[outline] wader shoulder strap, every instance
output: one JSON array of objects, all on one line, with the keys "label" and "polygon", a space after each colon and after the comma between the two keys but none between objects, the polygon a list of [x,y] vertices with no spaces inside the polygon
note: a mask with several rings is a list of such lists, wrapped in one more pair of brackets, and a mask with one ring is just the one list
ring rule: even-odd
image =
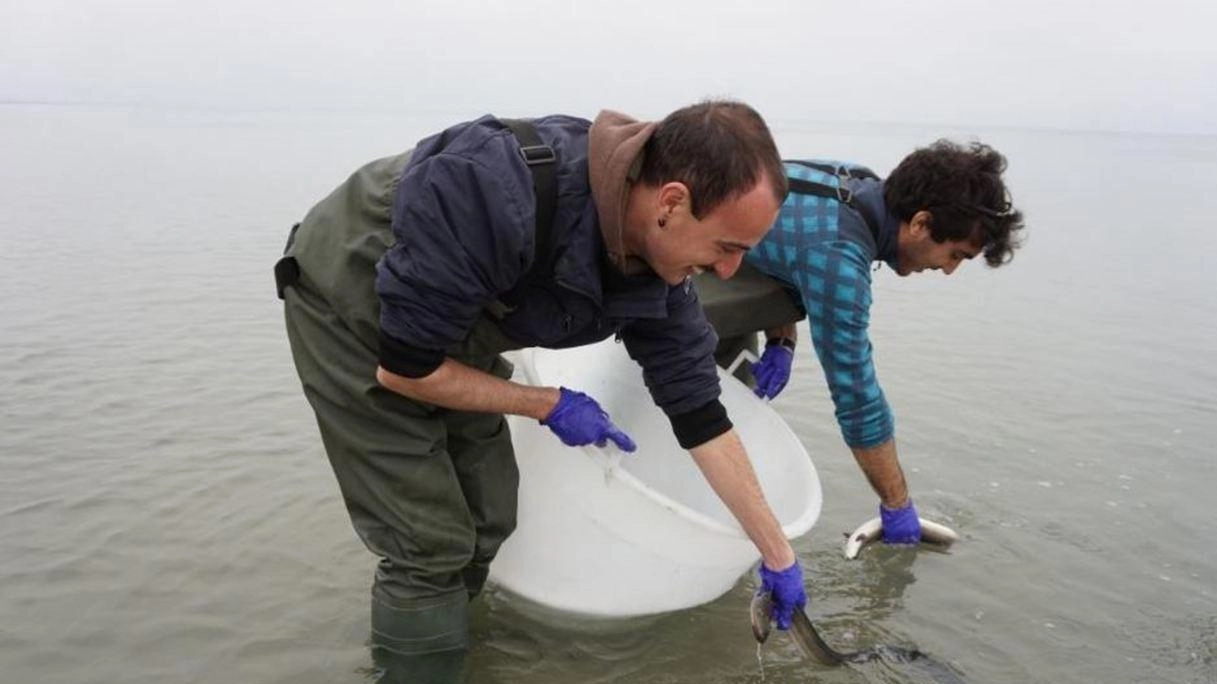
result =
[{"label": "wader shoulder strap", "polygon": [[[803,179],[788,177],[789,191],[796,194],[816,196],[838,201],[858,210],[859,206],[854,201],[853,193],[843,185],[832,186]],[[876,175],[864,169],[851,170],[843,166],[836,166],[807,161],[786,160],[786,163],[791,163],[838,176],[841,183],[850,178],[870,178],[879,179]],[[877,246],[879,240],[877,224],[870,220],[869,213],[864,212],[868,229]]]},{"label": "wader shoulder strap", "polygon": [[797,194],[817,196],[838,201],[852,207],[854,205],[852,192],[843,186],[831,186],[797,178],[788,178],[788,185],[790,192]]},{"label": "wader shoulder strap", "polygon": [[799,160],[784,160],[785,163],[790,163],[821,171],[822,172],[838,176],[844,179],[849,178],[873,179],[879,180],[878,176],[868,169],[864,167],[856,167],[852,168],[842,165],[835,165],[818,162]]},{"label": "wader shoulder strap", "polygon": [[556,155],[553,149],[542,141],[536,129],[530,121],[521,119],[498,119],[513,133],[520,145],[520,152],[532,175],[536,207],[535,216],[534,255],[533,263],[523,279],[531,284],[548,279],[551,270],[548,263],[551,251],[552,231],[557,202]]}]

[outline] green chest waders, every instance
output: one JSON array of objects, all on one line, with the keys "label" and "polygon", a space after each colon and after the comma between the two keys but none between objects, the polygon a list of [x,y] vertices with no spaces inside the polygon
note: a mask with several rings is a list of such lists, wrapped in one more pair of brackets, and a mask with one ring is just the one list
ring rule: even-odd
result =
[{"label": "green chest waders", "polygon": [[[755,355],[757,351],[756,332],[801,320],[804,316],[795,294],[791,292],[778,281],[744,261],[737,272],[728,280],[722,280],[709,271],[695,276],[694,281],[705,315],[719,337],[715,353],[716,364],[727,369],[744,349]],[[753,382],[748,364],[741,364],[735,372],[735,377],[751,387]]]},{"label": "green chest waders", "polygon": [[[515,528],[518,474],[507,425],[503,415],[456,411],[409,399],[381,387],[374,377],[378,362],[379,301],[375,291],[376,263],[395,240],[390,227],[394,191],[410,156],[409,152],[366,164],[316,206],[292,229],[284,257],[275,267],[293,358],[354,528],[367,547],[380,558],[372,589],[373,655],[384,670],[382,681],[461,682],[467,675],[468,600],[481,590],[498,547]],[[487,319],[478,324],[465,342],[447,352],[459,362],[505,379],[512,370],[498,352],[517,347]],[[536,158],[553,173],[554,154],[535,137],[521,146],[531,169]],[[553,208],[538,196],[538,219],[552,220]]]}]

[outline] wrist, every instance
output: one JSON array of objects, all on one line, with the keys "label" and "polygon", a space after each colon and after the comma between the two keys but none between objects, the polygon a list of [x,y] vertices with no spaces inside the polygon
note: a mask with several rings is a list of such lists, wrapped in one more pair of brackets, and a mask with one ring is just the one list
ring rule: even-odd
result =
[{"label": "wrist", "polygon": [[766,347],[781,346],[793,351],[796,346],[796,342],[793,338],[782,336],[778,336],[774,337],[769,337],[766,342]]},{"label": "wrist", "polygon": [[783,573],[791,570],[797,563],[797,558],[791,546],[787,545],[784,549],[780,549],[770,554],[764,554],[762,558],[762,567],[773,573]]},{"label": "wrist", "polygon": [[547,387],[537,388],[539,390],[533,402],[533,409],[529,415],[537,420],[542,424],[546,423],[560,402],[562,394],[560,388]]},{"label": "wrist", "polygon": [[912,504],[911,498],[906,493],[898,498],[893,498],[881,499],[881,507],[886,510],[892,512],[904,509],[908,507]]},{"label": "wrist", "polygon": [[917,518],[917,511],[910,497],[904,501],[903,505],[896,507],[890,507],[881,503],[880,508],[880,516],[885,525],[899,521],[911,520]]}]

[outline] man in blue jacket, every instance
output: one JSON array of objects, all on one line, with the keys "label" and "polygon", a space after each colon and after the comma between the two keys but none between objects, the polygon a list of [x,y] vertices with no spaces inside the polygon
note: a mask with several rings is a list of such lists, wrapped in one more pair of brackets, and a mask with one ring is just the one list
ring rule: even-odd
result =
[{"label": "man in blue jacket", "polygon": [[721,403],[713,354],[716,342],[689,279],[702,270],[727,279],[768,230],[786,193],[786,177],[768,130],[758,113],[738,102],[708,102],[678,110],[657,124],[603,111],[594,123],[561,115],[520,122],[483,117],[422,140],[412,151],[370,163],[313,208],[294,230],[276,271],[294,360],[354,526],[368,548],[380,557],[372,591],[372,633],[376,660],[412,681],[456,681],[465,677],[469,600],[481,590],[496,550],[515,527],[517,472],[504,413],[536,418],[567,445],[612,444],[632,452],[634,441],[614,425],[594,399],[574,389],[517,385],[499,352],[529,346],[568,347],[618,335],[641,366],[652,397],[669,417],[675,434],[762,553],[764,581],[785,617],[805,600],[798,561],[761,493],[744,451]]},{"label": "man in blue jacket", "polygon": [[828,384],[842,435],[878,496],[885,543],[916,543],[920,538],[920,524],[897,457],[893,416],[876,377],[868,333],[872,264],[887,263],[900,277],[929,270],[951,275],[963,262],[981,255],[992,268],[1010,261],[1023,225],[1021,213],[1013,208],[1003,180],[1005,158],[989,146],[978,143],[964,146],[943,140],[907,155],[885,181],[864,167],[821,161],[785,162],[790,191],[773,229],[747,257],[745,272],[728,283],[696,281],[708,316],[722,338],[717,352],[720,364],[728,366],[742,348],[755,347],[756,331],[764,330],[768,341],[760,359],[743,378],[754,382],[759,397],[774,398],[789,380],[796,339],[795,321],[807,315],[814,348]]}]

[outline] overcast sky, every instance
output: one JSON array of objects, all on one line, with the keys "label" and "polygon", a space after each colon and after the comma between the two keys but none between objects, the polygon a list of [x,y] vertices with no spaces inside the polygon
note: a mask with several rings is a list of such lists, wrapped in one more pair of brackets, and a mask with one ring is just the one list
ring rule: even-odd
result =
[{"label": "overcast sky", "polygon": [[476,2],[469,0],[331,0],[325,3],[248,0],[0,0],[0,100],[165,104],[242,109],[418,110],[522,115],[561,112],[590,116],[603,106],[651,117],[706,96],[728,95],[754,104],[771,120],[856,121],[1217,134],[1217,10],[1212,2],[1177,0],[1090,2],[919,0],[694,2],[657,0]]}]

